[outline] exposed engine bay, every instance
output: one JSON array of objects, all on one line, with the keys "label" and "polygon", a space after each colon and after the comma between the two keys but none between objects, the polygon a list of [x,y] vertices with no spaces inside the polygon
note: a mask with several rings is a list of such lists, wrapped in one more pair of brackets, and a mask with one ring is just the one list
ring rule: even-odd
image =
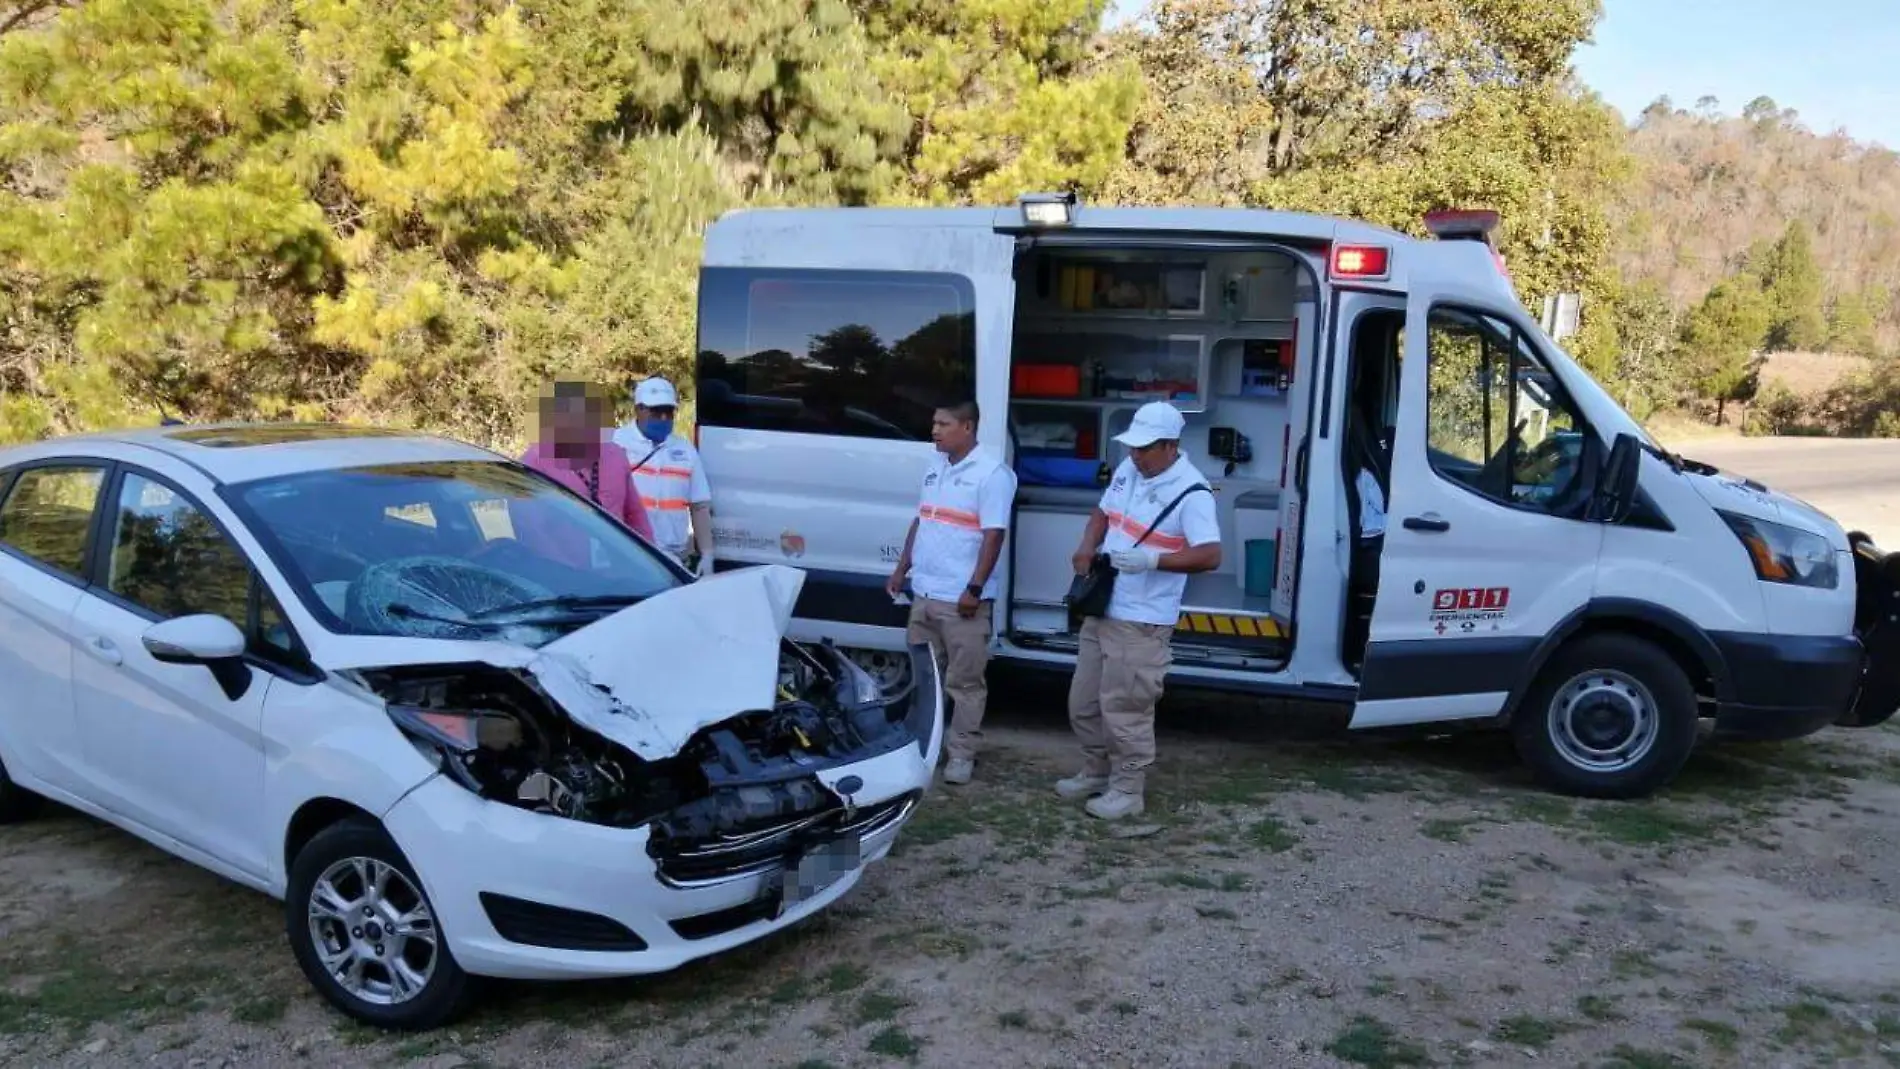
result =
[{"label": "exposed engine bay", "polygon": [[[563,818],[619,827],[653,824],[654,841],[698,842],[766,827],[840,807],[840,801],[813,773],[836,765],[864,760],[916,741],[909,691],[885,695],[871,677],[831,645],[807,646],[782,639],[776,704],[771,708],[744,712],[697,730],[677,753],[654,761],[575,722],[529,670],[478,663],[420,665],[359,670],[358,679],[386,702],[389,715],[420,747],[438,756],[444,773],[485,799]],[[592,694],[612,700],[597,686]]]}]

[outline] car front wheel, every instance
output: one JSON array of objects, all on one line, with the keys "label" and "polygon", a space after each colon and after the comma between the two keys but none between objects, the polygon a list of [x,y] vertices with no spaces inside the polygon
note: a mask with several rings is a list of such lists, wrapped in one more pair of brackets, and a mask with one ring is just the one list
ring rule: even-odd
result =
[{"label": "car front wheel", "polygon": [[1670,655],[1652,643],[1627,634],[1603,633],[1586,637],[1559,650],[1549,661],[1512,719],[1512,733],[1518,752],[1543,783],[1561,792],[1585,797],[1622,799],[1645,797],[1672,780],[1686,763],[1699,727],[1697,697],[1689,677]]},{"label": "car front wheel", "polygon": [[385,830],[368,820],[348,820],[332,826],[315,836],[293,861],[285,902],[287,931],[296,959],[313,985],[343,1013],[367,1024],[387,1029],[425,1030],[447,1022],[466,1006],[472,990],[471,978],[456,964],[436,923],[434,911],[412,867]]}]

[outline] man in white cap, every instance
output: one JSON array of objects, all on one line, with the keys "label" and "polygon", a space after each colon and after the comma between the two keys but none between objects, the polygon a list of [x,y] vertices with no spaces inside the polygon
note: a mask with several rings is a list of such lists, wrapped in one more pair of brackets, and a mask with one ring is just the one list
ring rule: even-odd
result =
[{"label": "man in white cap", "polygon": [[690,541],[697,549],[696,573],[703,578],[713,572],[713,535],[710,514],[711,495],[700,458],[691,441],[673,431],[678,396],[673,385],[664,377],[654,376],[639,382],[634,391],[636,421],[615,431],[614,441],[628,453],[634,483],[653,527],[656,544],[684,562]]},{"label": "man in white cap", "polygon": [[1114,439],[1130,450],[1091,516],[1072,562],[1078,575],[1086,574],[1098,552],[1107,552],[1116,574],[1105,617],[1086,618],[1081,627],[1078,661],[1069,696],[1069,716],[1085,760],[1080,773],[1056,783],[1057,794],[1067,801],[1088,797],[1087,812],[1109,821],[1144,812],[1145,772],[1155,759],[1155,711],[1171,661],[1171,637],[1181,609],[1188,574],[1216,570],[1221,564],[1221,535],[1211,487],[1179,448],[1185,418],[1171,404],[1153,401],[1137,410],[1129,429]]}]

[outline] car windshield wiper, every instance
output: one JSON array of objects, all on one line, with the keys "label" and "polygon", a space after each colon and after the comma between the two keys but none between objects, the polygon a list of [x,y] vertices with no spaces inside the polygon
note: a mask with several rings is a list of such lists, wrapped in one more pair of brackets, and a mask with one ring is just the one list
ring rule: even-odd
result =
[{"label": "car windshield wiper", "polygon": [[430,613],[415,608],[404,603],[390,603],[384,611],[393,617],[422,620],[455,626],[491,630],[499,629],[502,625],[494,622],[482,621],[471,618],[453,618]]},{"label": "car windshield wiper", "polygon": [[1696,474],[1707,475],[1719,474],[1719,469],[1704,462],[1694,460],[1656,446],[1644,443],[1643,448],[1678,472],[1688,471]]},{"label": "car windshield wiper", "polygon": [[571,612],[595,609],[618,609],[646,600],[643,595],[601,595],[589,596],[568,595],[533,600],[488,608],[472,614],[470,620],[488,621],[497,616],[522,614],[544,609],[566,610]]},{"label": "car windshield wiper", "polygon": [[[416,609],[404,603],[392,603],[384,610],[392,617],[422,620],[483,631],[502,631],[512,627],[522,626],[524,622],[516,620],[495,620],[478,618],[484,614],[477,614],[464,618],[455,618],[430,613]],[[576,624],[591,622],[594,616],[571,615],[532,620],[532,626],[548,626],[571,623]]]}]

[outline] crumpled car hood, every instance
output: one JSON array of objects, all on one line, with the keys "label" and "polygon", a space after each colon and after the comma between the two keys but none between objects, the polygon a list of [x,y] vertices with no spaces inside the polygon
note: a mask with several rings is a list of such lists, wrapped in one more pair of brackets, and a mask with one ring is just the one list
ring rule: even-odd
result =
[{"label": "crumpled car hood", "polygon": [[537,649],[516,642],[350,636],[333,640],[322,663],[331,670],[477,662],[525,672],[578,724],[627,748],[644,759],[659,760],[675,755],[698,730],[745,712],[772,709],[776,703],[781,649],[805,575],[798,569],[773,564],[719,574],[671,590],[608,615]]},{"label": "crumpled car hood", "polygon": [[779,680],[780,650],[805,578],[801,570],[775,564],[714,575],[613,613],[543,647],[526,668],[574,720],[652,760],[675,754],[698,730],[743,712],[773,708]]}]

